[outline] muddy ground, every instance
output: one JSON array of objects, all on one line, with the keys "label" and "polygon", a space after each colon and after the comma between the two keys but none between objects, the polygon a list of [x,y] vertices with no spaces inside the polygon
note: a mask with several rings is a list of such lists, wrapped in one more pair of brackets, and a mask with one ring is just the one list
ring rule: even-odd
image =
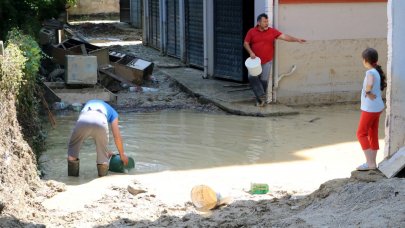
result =
[{"label": "muddy ground", "polygon": [[[352,178],[332,180],[320,186],[318,190],[308,196],[297,197],[297,192],[272,191],[264,195],[253,195],[243,192],[234,197],[233,203],[208,212],[197,211],[191,201],[172,205],[164,203],[155,191],[145,186],[134,176],[128,176],[126,184],[114,184],[106,185],[106,192],[98,199],[86,204],[83,210],[69,211],[54,209],[47,209],[42,203],[62,193],[69,192],[69,186],[50,180],[33,181],[39,186],[31,187],[27,194],[14,195],[19,198],[13,198],[13,188],[22,188],[18,182],[14,187],[12,183],[0,186],[0,192],[8,192],[0,197],[0,227],[162,227],[405,227],[405,180],[401,178],[386,179],[378,170],[368,172],[352,172]],[[156,61],[157,67],[152,79],[141,86],[152,88],[156,88],[159,92],[131,92],[124,88],[118,92],[119,96],[118,106],[121,110],[141,112],[170,108],[179,109],[196,109],[201,111],[216,112],[220,110],[209,104],[200,104],[197,99],[181,91],[172,79],[158,71],[159,67],[182,65],[176,59],[166,63],[163,57],[155,54],[156,50],[138,46],[113,47],[125,51],[136,51],[149,61]],[[124,40],[139,39],[140,30],[122,29],[122,25],[99,25],[86,24],[74,27],[86,36],[99,36],[119,37]],[[145,191],[134,195],[128,191],[128,186]],[[2,181],[12,182],[12,177],[2,177]],[[27,157],[20,162],[31,162]],[[137,38],[132,34],[139,34]]]},{"label": "muddy ground", "polygon": [[[120,111],[131,112],[150,112],[165,109],[190,109],[205,112],[221,112],[221,110],[214,105],[210,104],[202,104],[194,97],[182,91],[176,81],[161,72],[159,69],[167,67],[184,67],[183,63],[176,59],[161,55],[158,50],[146,47],[141,44],[137,45],[128,45],[122,46],[118,44],[109,46],[109,49],[123,53],[130,54],[154,63],[154,70],[152,76],[144,80],[143,84],[136,88],[135,91],[130,91],[129,85],[113,80],[110,78],[106,79],[105,86],[118,95],[118,100],[117,107]],[[105,23],[98,23],[96,24],[87,22],[70,26],[81,35],[85,37],[89,40],[94,39],[109,39],[125,41],[142,41],[142,30],[133,28],[125,23],[117,23],[113,24]]]}]

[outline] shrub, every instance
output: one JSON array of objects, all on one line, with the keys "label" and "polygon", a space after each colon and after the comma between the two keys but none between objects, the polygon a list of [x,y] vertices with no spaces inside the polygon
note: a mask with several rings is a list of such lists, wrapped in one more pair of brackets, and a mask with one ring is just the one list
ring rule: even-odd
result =
[{"label": "shrub", "polygon": [[24,75],[23,71],[27,58],[24,57],[23,52],[19,49],[18,45],[12,43],[7,45],[4,51],[4,55],[0,57],[0,88],[4,94],[12,96],[16,96],[18,94],[21,84],[23,81],[23,75]]},{"label": "shrub", "polygon": [[39,155],[44,148],[45,142],[45,134],[42,129],[40,116],[39,113],[39,109],[41,106],[40,99],[38,99],[38,95],[42,93],[40,85],[39,87],[40,79],[38,73],[42,56],[42,52],[38,44],[33,37],[24,34],[19,30],[14,28],[9,32],[7,45],[18,46],[25,59],[24,65],[20,68],[22,72],[21,85],[17,93],[17,118],[22,128],[24,138],[30,145],[37,156]]}]

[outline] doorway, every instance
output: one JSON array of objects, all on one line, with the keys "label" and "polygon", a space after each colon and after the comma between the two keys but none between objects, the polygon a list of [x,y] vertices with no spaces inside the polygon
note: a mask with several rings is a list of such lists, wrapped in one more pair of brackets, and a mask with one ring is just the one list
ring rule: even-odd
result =
[{"label": "doorway", "polygon": [[214,77],[226,79],[241,82],[247,82],[247,72],[244,66],[244,61],[247,57],[247,54],[243,47],[244,38],[247,32],[252,26],[254,23],[254,1],[246,0],[223,0],[219,1],[214,1]]}]

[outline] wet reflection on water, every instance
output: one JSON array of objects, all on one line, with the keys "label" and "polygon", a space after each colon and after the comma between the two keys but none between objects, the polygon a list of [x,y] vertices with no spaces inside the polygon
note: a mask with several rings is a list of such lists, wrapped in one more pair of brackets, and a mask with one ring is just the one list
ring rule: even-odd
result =
[{"label": "wet reflection on water", "polygon": [[[301,114],[292,116],[262,118],[258,117],[249,117],[220,114],[197,113],[190,111],[164,111],[153,113],[120,113],[120,127],[126,153],[135,159],[136,167],[130,174],[155,172],[167,170],[178,170],[208,168],[214,167],[251,164],[284,162],[305,159],[294,154],[298,150],[357,140],[355,134],[359,116],[358,105],[342,105],[340,106],[314,107],[299,110]],[[66,159],[67,143],[78,115],[73,112],[57,116],[57,128],[49,130],[48,149],[44,154],[46,178],[69,183],[81,183],[97,177],[95,145],[91,139],[86,140],[80,152],[80,178],[67,177],[67,168]],[[380,138],[383,137],[383,121],[385,114],[383,114],[380,123]],[[110,149],[116,151],[112,136],[110,132]]]}]

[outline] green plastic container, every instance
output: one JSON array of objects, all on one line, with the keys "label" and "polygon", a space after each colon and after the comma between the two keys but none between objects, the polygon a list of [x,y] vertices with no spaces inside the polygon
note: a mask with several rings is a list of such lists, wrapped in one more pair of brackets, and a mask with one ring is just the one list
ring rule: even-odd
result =
[{"label": "green plastic container", "polygon": [[250,193],[253,194],[264,194],[268,193],[269,189],[269,188],[268,184],[260,183],[251,183]]},{"label": "green plastic container", "polygon": [[128,157],[128,163],[125,167],[119,155],[113,155],[110,160],[109,166],[109,170],[113,172],[121,173],[125,173],[127,169],[128,170],[133,169],[135,166],[134,158]]}]

